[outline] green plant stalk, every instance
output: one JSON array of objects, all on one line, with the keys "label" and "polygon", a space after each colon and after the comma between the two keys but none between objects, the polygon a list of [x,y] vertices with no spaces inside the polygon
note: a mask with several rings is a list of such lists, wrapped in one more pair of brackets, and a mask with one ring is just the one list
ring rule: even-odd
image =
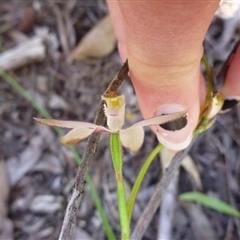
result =
[{"label": "green plant stalk", "polygon": [[122,174],[122,146],[120,140],[119,134],[113,132],[110,136],[110,147],[116,179],[117,185],[117,191],[118,205],[120,222],[122,234],[122,240],[126,240],[130,239],[130,229],[128,216],[127,211],[126,193]]},{"label": "green plant stalk", "polygon": [[208,84],[207,89],[207,94],[206,99],[205,101],[203,110],[201,114],[203,113],[208,106],[210,101],[211,101],[212,94],[214,86],[213,76],[211,68],[205,55],[203,55],[202,60],[203,63],[205,67],[207,75],[207,80]]},{"label": "green plant stalk", "polygon": [[207,129],[210,128],[214,121],[210,121],[204,117],[204,115],[211,102],[213,96],[214,86],[214,81],[212,71],[207,59],[205,55],[203,55],[201,61],[204,65],[206,70],[207,76],[207,93],[203,108],[202,108],[200,113],[199,120],[200,120],[196,129],[194,130],[193,135],[197,135],[201,133]]},{"label": "green plant stalk", "polygon": [[147,158],[142,167],[139,173],[135,182],[129,198],[127,205],[127,212],[129,221],[129,225],[130,225],[131,217],[133,208],[137,194],[139,190],[140,186],[147,171],[150,165],[156,156],[161,150],[164,147],[162,146],[164,145],[160,144],[156,146]]},{"label": "green plant stalk", "polygon": [[[44,118],[52,118],[52,117],[48,111],[44,108],[40,106],[37,102],[20,84],[6,72],[0,70],[0,76],[11,86],[34,107]],[[93,201],[96,207],[102,221],[103,226],[106,235],[109,240],[116,239],[116,238],[110,225],[105,213],[100,199],[95,187],[92,182],[92,180],[89,175],[86,180],[88,184]],[[79,165],[81,161],[81,159],[76,149],[72,146],[68,146],[68,147],[72,154],[74,158],[76,163]],[[64,133],[62,129],[58,128],[54,128],[55,130],[58,134],[60,136],[64,135]]]},{"label": "green plant stalk", "polygon": [[109,223],[106,215],[102,206],[101,200],[95,187],[93,183],[92,178],[88,175],[86,179],[86,181],[90,189],[91,189],[90,192],[92,199],[98,211],[101,218],[103,224],[103,228],[106,234],[108,239],[111,240],[116,240],[116,238],[111,227]]},{"label": "green plant stalk", "polygon": [[187,201],[191,202],[196,201],[203,205],[204,206],[219,212],[230,215],[238,217],[240,217],[240,211],[233,207],[227,203],[215,198],[209,196],[205,194],[198,192],[187,192],[179,195],[179,199],[183,201]]},{"label": "green plant stalk", "polygon": [[49,112],[44,108],[40,106],[37,102],[22,86],[12,77],[7,73],[4,71],[0,70],[0,76],[10,85],[23,97],[29,102],[30,102],[33,107],[44,117],[47,118],[51,118],[51,116]]}]

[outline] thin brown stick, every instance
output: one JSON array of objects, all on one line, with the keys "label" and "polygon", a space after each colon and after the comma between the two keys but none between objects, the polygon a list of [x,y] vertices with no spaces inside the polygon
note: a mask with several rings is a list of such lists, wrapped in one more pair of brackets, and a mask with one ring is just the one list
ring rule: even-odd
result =
[{"label": "thin brown stick", "polygon": [[[68,240],[72,239],[72,234],[75,227],[75,223],[76,217],[84,192],[85,185],[87,176],[91,167],[94,156],[96,152],[100,136],[100,133],[94,133],[89,137],[86,145],[81,163],[78,169],[76,177],[72,195],[67,207],[60,235],[58,240]],[[104,94],[111,92],[116,94],[118,89],[124,80],[127,76],[128,72],[128,62],[126,61],[112,81],[107,89]],[[101,101],[96,114],[95,118],[94,123],[98,125],[104,125],[106,121],[106,118],[103,111],[103,106],[104,102]]]},{"label": "thin brown stick", "polygon": [[128,61],[127,59],[123,65],[120,70],[114,78],[108,87],[103,95],[106,95],[111,93],[112,92],[117,92],[118,88],[120,87],[124,80],[127,76],[129,70],[128,65]]},{"label": "thin brown stick", "polygon": [[63,15],[60,9],[57,4],[53,2],[51,5],[52,5],[52,8],[57,20],[57,28],[61,45],[62,48],[65,55],[69,55],[68,54],[70,50],[69,49],[68,36],[66,27],[63,19]]},{"label": "thin brown stick", "polygon": [[152,196],[146,207],[145,207],[143,212],[138,220],[136,225],[131,236],[131,239],[138,240],[142,238],[156,211],[160,205],[162,198],[175,174],[179,168],[182,160],[190,150],[194,140],[193,140],[189,147],[177,153],[173,158],[169,166],[166,170],[158,183]]}]

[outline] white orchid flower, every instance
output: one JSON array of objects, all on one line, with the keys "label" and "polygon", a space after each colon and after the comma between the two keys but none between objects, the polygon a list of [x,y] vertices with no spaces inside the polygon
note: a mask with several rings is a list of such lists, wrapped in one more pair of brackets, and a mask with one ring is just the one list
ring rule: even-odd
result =
[{"label": "white orchid flower", "polygon": [[75,121],[69,121],[49,119],[45,119],[33,118],[37,121],[45,125],[63,128],[73,129],[67,133],[61,140],[62,144],[66,145],[78,143],[89,136],[94,132],[107,133],[109,134],[114,133],[118,133],[120,137],[121,142],[124,147],[128,148],[134,152],[137,152],[143,143],[144,137],[144,132],[143,127],[148,126],[152,126],[161,124],[175,120],[182,117],[186,114],[186,111],[176,113],[167,115],[163,115],[155,117],[141,121],[123,130],[122,128],[124,124],[125,110],[125,103],[123,95],[107,97],[101,96],[105,102],[104,107],[104,111],[107,118],[107,124],[108,128],[98,125],[92,123]]}]

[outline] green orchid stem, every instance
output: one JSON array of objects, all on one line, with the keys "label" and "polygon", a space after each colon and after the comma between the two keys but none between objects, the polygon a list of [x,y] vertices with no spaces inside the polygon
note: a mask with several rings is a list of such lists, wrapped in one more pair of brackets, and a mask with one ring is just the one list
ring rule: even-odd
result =
[{"label": "green orchid stem", "polygon": [[126,240],[130,239],[130,229],[128,216],[127,211],[126,193],[122,174],[122,147],[120,139],[119,134],[113,132],[110,136],[110,147],[115,173],[117,185],[117,191],[118,205],[120,222],[122,234],[122,240]]},{"label": "green orchid stem", "polygon": [[202,63],[204,64],[207,75],[207,94],[203,109],[200,116],[201,118],[201,116],[204,112],[207,107],[208,107],[209,103],[211,100],[213,90],[214,86],[214,83],[212,71],[207,59],[205,55],[203,55],[202,59]]},{"label": "green orchid stem", "polygon": [[147,171],[149,167],[153,160],[163,147],[163,145],[162,144],[158,144],[150,154],[144,163],[139,173],[135,182],[129,198],[127,206],[127,212],[129,221],[129,225],[130,225],[131,217],[133,208],[137,194],[139,190],[140,186]]},{"label": "green orchid stem", "polygon": [[212,103],[213,94],[214,88],[214,79],[212,71],[207,59],[205,55],[203,55],[201,60],[205,67],[206,72],[207,76],[207,93],[204,105],[202,109],[201,110],[199,118],[200,121],[199,121],[198,125],[193,134],[196,135],[197,135],[203,132],[212,126],[212,125],[214,121],[207,119],[205,115],[208,108]]}]

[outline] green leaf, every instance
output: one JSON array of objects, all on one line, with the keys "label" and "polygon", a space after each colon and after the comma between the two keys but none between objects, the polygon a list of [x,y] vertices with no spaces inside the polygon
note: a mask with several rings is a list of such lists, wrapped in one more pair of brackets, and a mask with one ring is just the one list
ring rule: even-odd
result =
[{"label": "green leaf", "polygon": [[116,240],[116,238],[110,225],[107,217],[104,211],[101,200],[97,191],[94,185],[92,178],[88,175],[86,180],[89,187],[91,196],[95,206],[96,206],[98,212],[101,218],[103,228],[106,234],[106,235],[109,240]]},{"label": "green leaf", "polygon": [[140,186],[147,171],[150,165],[156,156],[161,150],[164,147],[162,146],[164,145],[160,144],[158,145],[157,145],[147,158],[142,167],[139,173],[135,182],[129,198],[127,205],[127,211],[129,220],[129,224],[130,224],[132,212],[136,197],[139,190]]},{"label": "green leaf", "polygon": [[191,202],[196,201],[203,205],[204,206],[222,213],[230,215],[237,217],[240,217],[240,211],[225,202],[209,196],[205,194],[198,192],[189,192],[181,194],[179,196],[179,200]]}]

